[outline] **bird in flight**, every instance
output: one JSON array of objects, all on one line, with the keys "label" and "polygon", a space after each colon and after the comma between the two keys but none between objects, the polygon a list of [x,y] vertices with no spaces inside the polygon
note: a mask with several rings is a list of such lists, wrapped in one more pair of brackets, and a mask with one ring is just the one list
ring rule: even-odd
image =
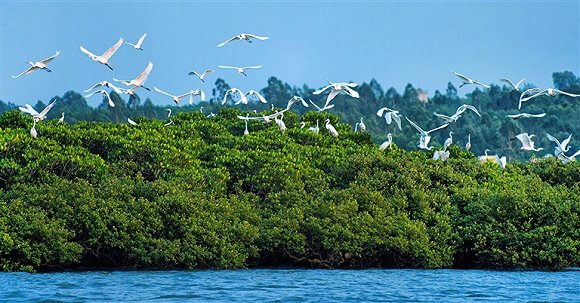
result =
[{"label": "bird in flight", "polygon": [[20,110],[33,116],[34,120],[37,122],[41,121],[45,119],[47,114],[55,104],[57,100],[55,100],[44,108],[40,113],[36,111],[33,107],[28,104],[25,104],[25,107],[19,107]]},{"label": "bird in flight", "polygon": [[470,84],[475,84],[480,85],[486,88],[490,88],[490,86],[476,80],[471,79],[461,74],[454,72],[453,73],[459,78],[460,78],[463,83],[458,87],[460,88],[465,85]]},{"label": "bird in flight", "polygon": [[256,66],[239,67],[231,66],[225,66],[219,65],[220,68],[229,69],[233,69],[237,70],[237,72],[244,75],[245,76],[247,76],[246,71],[248,69],[257,69],[262,67],[262,65]]},{"label": "bird in flight", "polygon": [[406,117],[405,117],[408,122],[419,131],[420,135],[420,141],[418,147],[422,149],[430,150],[434,147],[429,147],[428,145],[431,138],[429,134],[432,132],[448,127],[450,123],[449,122],[435,128],[428,131],[425,131],[412,121]]},{"label": "bird in flight", "polygon": [[212,69],[207,69],[201,74],[197,73],[196,71],[192,71],[187,74],[190,75],[194,75],[198,77],[202,82],[206,82],[204,80],[206,75],[210,73],[212,73],[216,71]]},{"label": "bird in flight", "polygon": [[349,83],[335,83],[328,81],[330,84],[312,93],[316,95],[320,94],[328,89],[331,89],[330,93],[329,93],[324,107],[327,107],[332,99],[334,99],[339,93],[344,92],[350,96],[354,98],[359,98],[359,93],[352,89],[359,85],[353,82]]},{"label": "bird in flight", "polygon": [[514,84],[511,80],[504,78],[499,80],[508,84],[512,87],[514,91],[518,91],[520,86],[526,79],[526,78],[521,79],[518,83]]},{"label": "bird in flight", "polygon": [[518,135],[514,138],[509,139],[512,141],[516,139],[518,139],[522,144],[521,150],[536,151],[540,151],[544,149],[542,148],[535,148],[534,143],[531,139],[536,136],[534,135],[528,135],[528,133],[522,133]]},{"label": "bird in flight", "polygon": [[99,56],[96,55],[92,53],[86,49],[82,46],[80,46],[80,50],[93,60],[106,66],[110,69],[113,70],[113,69],[109,64],[109,60],[123,43],[125,39],[121,38],[120,38],[117,43],[116,43],[101,55]]},{"label": "bird in flight", "polygon": [[130,93],[134,92],[137,88],[142,87],[147,90],[149,91],[151,90],[143,85],[146,81],[153,67],[153,63],[149,62],[147,66],[135,79],[131,80],[121,80],[113,78],[114,81],[123,83],[124,85],[128,86],[132,86],[134,87],[130,89]]},{"label": "bird in flight", "polygon": [[23,75],[26,75],[31,73],[39,69],[42,69],[48,72],[52,72],[51,71],[47,66],[52,60],[59,56],[60,52],[61,51],[57,51],[53,56],[47,58],[40,61],[34,62],[30,61],[26,62],[30,65],[31,65],[28,69],[21,73],[15,76],[13,74],[12,78],[17,78]]},{"label": "bird in flight", "polygon": [[242,33],[231,38],[222,43],[218,44],[217,47],[222,47],[228,43],[233,41],[240,40],[244,40],[248,42],[248,43],[252,43],[252,40],[250,39],[265,40],[269,39],[269,37],[259,36],[251,34],[243,33]]},{"label": "bird in flight", "polygon": [[518,113],[520,114],[508,115],[506,116],[509,117],[515,120],[517,119],[524,118],[540,118],[545,116],[547,114],[545,113],[536,114],[522,113]]},{"label": "bird in flight", "polygon": [[401,123],[401,119],[398,111],[384,107],[382,107],[376,112],[377,116],[381,117],[384,115],[385,120],[388,125],[390,125],[394,119],[395,123],[396,122],[399,129],[402,130]]},{"label": "bird in flight", "polygon": [[457,108],[455,114],[451,115],[453,116],[448,116],[440,114],[434,112],[434,115],[440,118],[449,123],[451,123],[456,122],[467,109],[469,109],[476,113],[479,117],[481,117],[480,113],[478,111],[474,106],[466,104],[463,104]]},{"label": "bird in flight", "polygon": [[115,105],[110,96],[104,89],[100,89],[102,90],[97,90],[85,96],[85,98],[91,97],[93,95],[97,93],[99,93],[107,97],[108,101],[108,105],[111,107],[115,107]]},{"label": "bird in flight", "polygon": [[141,36],[136,44],[128,43],[130,42],[126,42],[124,43],[133,46],[133,48],[137,49],[142,51],[143,49],[141,47],[142,44],[147,34],[148,33],[146,33]]}]

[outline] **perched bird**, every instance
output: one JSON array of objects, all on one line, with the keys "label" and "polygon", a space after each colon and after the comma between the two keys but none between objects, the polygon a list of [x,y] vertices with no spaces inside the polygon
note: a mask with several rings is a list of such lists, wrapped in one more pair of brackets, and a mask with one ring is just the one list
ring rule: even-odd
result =
[{"label": "perched bird", "polygon": [[19,108],[22,112],[27,113],[33,116],[34,120],[37,122],[41,121],[45,119],[47,114],[50,110],[55,104],[57,100],[55,100],[44,108],[40,113],[36,111],[33,107],[28,104],[25,104],[25,107],[19,107]]},{"label": "perched bird", "polygon": [[243,104],[248,104],[248,101],[244,93],[239,89],[235,88],[231,88],[225,92],[224,97],[221,104],[223,105],[227,102],[227,98],[231,95],[231,99],[235,101],[235,105],[242,103]]},{"label": "perched bird", "polygon": [[432,160],[436,160],[444,161],[449,158],[450,152],[445,150],[438,150],[434,152]]},{"label": "perched bird", "polygon": [[471,147],[470,136],[470,134],[468,134],[468,140],[465,146],[466,151],[469,151]]},{"label": "perched bird", "polygon": [[256,66],[238,67],[233,66],[229,66],[217,65],[221,68],[226,69],[233,69],[237,70],[237,72],[244,75],[245,76],[247,76],[246,71],[248,69],[257,69],[263,67],[263,65]]},{"label": "perched bird", "polygon": [[554,153],[557,157],[560,153],[561,154],[568,151],[570,147],[568,145],[571,139],[572,134],[570,134],[568,138],[565,139],[561,142],[550,134],[547,134],[547,138],[551,141],[555,143],[556,143],[556,145]]},{"label": "perched bird", "polygon": [[316,122],[316,126],[314,127],[309,127],[308,130],[313,132],[314,134],[318,134],[319,132],[319,123],[317,119]]},{"label": "perched bird", "polygon": [[35,71],[35,70],[42,69],[48,72],[52,72],[51,71],[47,66],[52,60],[59,56],[60,52],[61,51],[57,51],[53,56],[47,58],[40,61],[34,62],[30,61],[26,62],[30,65],[31,65],[28,69],[21,73],[15,76],[13,75],[12,74],[12,78],[17,78],[23,75],[26,75],[31,73]]},{"label": "perched bird", "polygon": [[402,130],[401,123],[401,119],[398,111],[384,107],[382,107],[376,112],[377,116],[381,117],[384,115],[385,120],[388,125],[390,125],[394,119],[395,123],[396,122],[399,129]]},{"label": "perched bird", "polygon": [[451,146],[453,141],[452,136],[453,132],[451,130],[449,133],[449,138],[448,138],[444,141],[443,148],[445,152],[449,146]]},{"label": "perched bird", "polygon": [[122,44],[123,44],[124,40],[123,38],[120,38],[116,44],[115,44],[111,47],[105,52],[102,55],[98,56],[85,49],[83,46],[80,46],[80,50],[93,60],[106,66],[110,69],[113,70],[113,69],[109,64],[109,60]]},{"label": "perched bird", "polygon": [[302,97],[297,96],[293,96],[288,102],[287,104],[287,108],[289,108],[295,104],[296,103],[300,103],[305,107],[309,107],[308,105]]},{"label": "perched bird", "polygon": [[100,89],[102,90],[93,91],[93,92],[83,97],[88,98],[97,93],[99,93],[107,97],[108,101],[108,105],[111,107],[115,107],[115,105],[110,96],[104,89]]},{"label": "perched bird", "polygon": [[133,46],[133,48],[137,49],[142,51],[143,49],[142,50],[141,46],[144,40],[147,35],[147,33],[144,33],[139,39],[136,44],[128,43],[130,42],[126,42],[124,43]]},{"label": "perched bird", "polygon": [[150,91],[150,89],[144,86],[145,83],[153,67],[153,63],[149,62],[147,66],[135,79],[131,80],[121,80],[113,78],[114,81],[123,83],[124,85],[128,86],[132,86],[134,87],[129,90],[133,93],[137,88],[142,87],[147,90]]},{"label": "perched bird", "polygon": [[32,128],[30,129],[30,133],[32,138],[37,138],[38,134],[37,130],[35,129],[36,121],[37,123],[36,119],[34,119]]},{"label": "perched bird", "polygon": [[[551,88],[549,88],[545,90],[541,90],[537,88],[533,88],[524,92],[520,97],[520,101],[518,109],[521,108],[521,103],[524,102],[528,101],[536,97],[544,95],[549,96],[554,96],[562,94],[571,97],[580,97],[580,94],[574,94],[555,89]],[[525,97],[523,96],[526,95]]]},{"label": "perched bird", "polygon": [[330,123],[330,119],[326,119],[326,123],[325,126],[330,133],[333,137],[338,137],[339,135],[339,134],[332,124]]},{"label": "perched bird", "polygon": [[280,115],[275,117],[274,118],[275,122],[279,128],[281,133],[284,133],[286,129],[286,126],[283,120],[283,114]]},{"label": "perched bird", "polygon": [[324,107],[327,107],[332,99],[334,99],[339,93],[344,92],[350,96],[354,98],[359,98],[359,93],[351,88],[358,86],[358,84],[353,82],[349,83],[335,83],[328,81],[329,85],[326,86],[321,89],[312,93],[316,95],[320,94],[328,89],[331,89],[330,93],[329,93]]},{"label": "perched bird", "polygon": [[431,130],[427,131],[425,131],[412,121],[406,117],[405,117],[408,122],[419,131],[420,135],[420,141],[418,147],[422,149],[430,150],[434,147],[429,147],[428,145],[431,138],[429,134],[432,132],[448,127],[450,123],[446,123]]},{"label": "perched bird", "polygon": [[187,74],[190,75],[196,75],[202,82],[206,82],[204,80],[206,75],[210,73],[212,73],[216,71],[212,69],[207,69],[201,74],[197,73],[196,71],[192,71]]},{"label": "perched bird", "polygon": [[442,119],[448,123],[452,123],[457,121],[466,110],[469,109],[476,113],[477,115],[481,117],[480,113],[478,111],[474,106],[466,104],[462,104],[464,105],[459,106],[456,111],[452,116],[448,116],[440,114],[434,112],[434,115]]},{"label": "perched bird", "polygon": [[392,149],[392,143],[393,145],[392,136],[389,132],[389,134],[387,134],[387,140],[382,143],[379,147],[379,150],[385,150],[388,146],[388,148]]},{"label": "perched bird", "polygon": [[60,119],[59,117],[59,123],[63,123],[64,122],[65,114],[63,111]]},{"label": "perched bird", "polygon": [[97,83],[90,88],[86,90],[84,90],[84,92],[88,92],[98,87],[108,87],[112,89],[118,94],[122,94],[123,92],[122,90],[111,83],[107,81],[102,81]]},{"label": "perched bird", "polygon": [[218,44],[217,47],[221,47],[225,45],[230,42],[238,40],[244,40],[248,42],[248,43],[252,43],[252,40],[250,39],[265,40],[269,39],[269,37],[258,36],[256,35],[244,33],[242,33],[231,38],[222,43]]},{"label": "perched bird", "polygon": [[244,120],[245,124],[245,129],[243,134],[245,135],[249,135],[248,124],[248,119],[246,119]]},{"label": "perched bird", "polygon": [[358,128],[359,127],[361,132],[366,132],[366,126],[363,121],[363,119],[361,116],[360,121],[358,124]]},{"label": "perched bird", "polygon": [[521,114],[508,115],[506,116],[516,120],[516,119],[525,118],[540,118],[545,116],[547,114],[545,113],[535,114],[523,113],[519,113]]},{"label": "perched bird", "polygon": [[260,102],[265,104],[267,101],[260,93],[254,90],[250,90],[245,94],[246,98],[248,98],[253,96],[257,97]]},{"label": "perched bird", "polygon": [[334,104],[326,106],[322,108],[321,108],[314,103],[313,102],[313,101],[309,99],[309,102],[320,112],[333,108],[335,106]]},{"label": "perched bird", "polygon": [[529,135],[526,133],[522,133],[518,135],[514,138],[509,139],[512,141],[516,139],[518,139],[522,144],[521,150],[536,151],[540,151],[544,149],[542,148],[535,148],[532,139],[535,135]]},{"label": "perched bird", "polygon": [[510,85],[513,89],[513,90],[517,91],[519,90],[519,86],[527,79],[525,78],[521,79],[517,84],[514,84],[511,80],[504,78],[499,80],[503,82],[504,82]]},{"label": "perched bird", "polygon": [[482,86],[486,88],[490,88],[490,86],[480,82],[476,80],[471,79],[461,74],[454,72],[453,73],[459,78],[460,78],[463,83],[458,87],[460,88],[465,85],[470,84],[477,84]]}]

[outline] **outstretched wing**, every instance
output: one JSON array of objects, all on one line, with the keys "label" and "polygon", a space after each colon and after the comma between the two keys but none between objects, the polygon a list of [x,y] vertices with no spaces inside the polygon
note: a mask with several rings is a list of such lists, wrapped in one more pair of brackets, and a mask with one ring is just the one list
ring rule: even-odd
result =
[{"label": "outstretched wing", "polygon": [[468,109],[472,110],[474,112],[479,116],[481,117],[480,113],[478,111],[474,106],[466,104],[462,104],[456,111],[456,114],[454,115],[459,115],[466,111]]},{"label": "outstretched wing", "polygon": [[328,85],[324,87],[319,90],[313,92],[313,94],[317,95],[320,94],[329,88],[333,87],[331,86],[333,85]]},{"label": "outstretched wing", "polygon": [[151,62],[149,62],[146,68],[139,74],[135,80],[141,83],[145,82],[153,67],[153,63]]},{"label": "outstretched wing", "polygon": [[460,78],[463,82],[467,83],[471,83],[472,81],[471,79],[463,75],[456,72],[453,72],[456,76]]},{"label": "outstretched wing", "polygon": [[33,108],[33,107],[28,104],[25,104],[25,107],[19,107],[19,109],[23,112],[27,113],[33,116],[36,116],[40,114]]},{"label": "outstretched wing", "polygon": [[39,114],[40,117],[45,117],[48,112],[53,108],[56,103],[56,100],[54,101],[45,107]]},{"label": "outstretched wing", "polygon": [[144,40],[147,35],[147,33],[144,33],[139,39],[136,45],[134,45],[138,48],[140,48]]},{"label": "outstretched wing", "polygon": [[347,86],[343,86],[343,87],[347,93],[348,94],[352,97],[355,98],[359,98],[359,93]]},{"label": "outstretched wing", "polygon": [[258,65],[260,66],[251,66],[243,67],[243,69],[257,69],[263,67],[263,65]]},{"label": "outstretched wing", "polygon": [[378,117],[382,117],[385,111],[389,110],[388,109],[387,107],[383,107],[379,109],[376,113],[376,114]]},{"label": "outstretched wing", "polygon": [[218,44],[217,47],[222,47],[228,43],[232,41],[238,40],[240,38],[237,36],[235,36],[231,38],[222,43]]},{"label": "outstretched wing", "polygon": [[438,130],[447,128],[450,124],[449,122],[447,123],[446,123],[442,125],[430,130],[425,133],[429,134],[430,133]]},{"label": "outstretched wing", "polygon": [[177,97],[164,91],[154,86],[154,90],[156,90],[158,92],[173,98],[173,97]]},{"label": "outstretched wing", "polygon": [[486,88],[490,88],[490,86],[479,81],[476,80],[472,81],[476,84],[478,84]]},{"label": "outstretched wing", "polygon": [[397,113],[393,112],[391,112],[389,116],[391,116],[395,122],[396,122],[399,129],[402,130],[401,122],[401,118],[400,117]]},{"label": "outstretched wing", "polygon": [[47,64],[57,57],[59,56],[60,52],[61,51],[56,51],[55,55],[52,56],[40,61],[41,62],[46,65]]},{"label": "outstretched wing", "polygon": [[571,97],[580,97],[580,94],[574,94],[570,93],[555,89],[553,89],[554,91],[555,92],[559,94],[563,94]]},{"label": "outstretched wing", "polygon": [[128,123],[132,125],[138,125],[135,121],[129,118],[127,118]]},{"label": "outstretched wing", "polygon": [[101,57],[106,61],[114,54],[123,43],[124,39],[122,38],[120,38],[116,44],[115,44],[106,51]]},{"label": "outstretched wing", "polygon": [[512,87],[515,89],[517,89],[513,82],[511,80],[507,79],[500,79],[500,81],[507,83]]},{"label": "outstretched wing", "polygon": [[428,134],[419,127],[419,126],[409,119],[407,118],[409,117],[405,117],[407,121],[421,133],[421,135],[426,135]]},{"label": "outstretched wing", "polygon": [[91,58],[97,57],[97,56],[86,49],[82,46],[80,46],[80,50],[84,53],[90,58],[93,59]]},{"label": "outstretched wing", "polygon": [[259,40],[263,40],[261,41],[269,39],[269,37],[261,36],[259,36],[251,34],[245,34],[248,36],[252,38],[258,39]]},{"label": "outstretched wing", "polygon": [[37,68],[33,66],[29,67],[28,69],[21,73],[17,75],[16,76],[12,75],[12,79],[13,77],[14,79],[19,77],[23,75],[29,74],[33,72],[38,69],[39,68]]},{"label": "outstretched wing", "polygon": [[228,69],[236,69],[236,70],[240,68],[232,66],[228,66],[218,65],[218,67]]}]

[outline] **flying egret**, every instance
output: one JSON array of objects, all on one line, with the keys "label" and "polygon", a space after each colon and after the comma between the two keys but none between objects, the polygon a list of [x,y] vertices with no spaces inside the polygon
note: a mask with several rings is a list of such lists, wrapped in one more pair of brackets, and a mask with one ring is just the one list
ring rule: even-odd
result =
[{"label": "flying egret", "polygon": [[388,148],[392,149],[392,144],[393,144],[392,140],[392,136],[389,132],[389,134],[387,134],[387,140],[384,142],[379,146],[379,150],[385,150],[388,146]]},{"label": "flying egret", "polygon": [[230,42],[238,40],[245,40],[249,43],[253,43],[251,39],[263,40],[261,41],[269,39],[269,37],[259,36],[251,34],[243,33],[242,33],[231,38],[222,43],[218,44],[217,47],[221,47],[225,45]]},{"label": "flying egret", "polygon": [[128,43],[130,42],[126,42],[124,43],[133,46],[133,48],[137,49],[142,51],[143,49],[142,50],[141,46],[144,40],[147,35],[147,33],[144,33],[139,39],[136,44]]},{"label": "flying egret", "polygon": [[278,111],[272,114],[268,115],[260,116],[256,117],[238,116],[236,117],[240,119],[257,120],[262,120],[266,123],[268,123],[277,118],[278,116],[283,115],[283,113],[287,111],[289,109],[285,109],[283,110],[278,112]]},{"label": "flying egret", "polygon": [[556,145],[554,153],[557,157],[560,153],[561,154],[568,151],[570,147],[568,145],[571,139],[572,134],[570,134],[568,138],[565,139],[561,142],[550,134],[547,134],[547,138],[551,141],[555,143],[556,143]]},{"label": "flying egret", "polygon": [[59,117],[59,123],[63,123],[64,122],[65,114],[63,111],[60,119]]},{"label": "flying egret", "polygon": [[466,151],[469,151],[471,147],[470,136],[470,134],[468,134],[468,140],[465,146]]},{"label": "flying egret", "polygon": [[263,67],[263,65],[253,66],[241,67],[229,66],[217,65],[221,68],[226,69],[233,69],[237,70],[237,72],[244,75],[245,76],[247,76],[246,71],[248,69],[257,69]]},{"label": "flying egret", "polygon": [[205,101],[206,100],[206,96],[204,91],[201,89],[196,89],[198,90],[194,90],[190,91],[189,105],[193,103],[193,97],[199,95],[201,101]]},{"label": "flying egret", "polygon": [[30,129],[30,133],[32,138],[37,138],[38,134],[36,128],[35,130],[36,121],[37,123],[36,119],[34,119],[32,128]]},{"label": "flying egret", "polygon": [[449,138],[447,138],[444,142],[443,147],[444,151],[446,151],[448,147],[452,145],[453,141],[452,136],[453,132],[451,130],[449,133]]},{"label": "flying egret", "polygon": [[252,90],[250,90],[246,93],[245,94],[246,98],[253,96],[257,97],[260,102],[265,104],[267,101],[258,91]]},{"label": "flying egret", "polygon": [[416,124],[407,117],[405,117],[408,122],[419,131],[420,135],[420,141],[418,147],[422,149],[430,150],[434,147],[429,147],[428,145],[431,138],[429,134],[430,133],[448,127],[450,123],[446,123],[442,125],[428,131],[425,131],[422,129]]},{"label": "flying egret", "polygon": [[480,113],[478,111],[474,106],[466,104],[463,104],[457,108],[455,114],[451,115],[453,116],[448,116],[434,112],[434,115],[442,119],[448,123],[452,123],[457,121],[466,110],[469,109],[476,113],[477,115],[481,117]]},{"label": "flying egret", "polygon": [[334,104],[326,106],[322,108],[321,108],[315,104],[312,100],[309,99],[309,102],[320,112],[333,108],[335,106]]},{"label": "flying egret", "polygon": [[225,92],[224,97],[221,104],[223,105],[227,102],[227,98],[231,95],[232,100],[236,103],[233,103],[236,105],[240,103],[244,104],[248,104],[248,101],[245,95],[240,89],[235,88],[231,88]]},{"label": "flying egret", "polygon": [[459,78],[460,78],[463,83],[458,87],[460,88],[465,85],[470,84],[477,84],[482,86],[486,88],[490,88],[490,86],[476,80],[471,79],[461,74],[454,72],[453,73]]},{"label": "flying egret", "polygon": [[98,87],[108,87],[112,89],[118,94],[122,94],[123,92],[122,90],[111,83],[105,80],[97,83],[90,88],[86,90],[84,90],[84,92],[88,92]]},{"label": "flying egret", "polygon": [[201,74],[197,73],[196,71],[192,71],[187,74],[190,75],[194,75],[198,77],[202,82],[206,82],[204,80],[206,75],[210,73],[212,73],[216,71],[212,69],[207,69]]},{"label": "flying egret", "polygon": [[333,137],[338,137],[339,135],[339,134],[332,124],[330,123],[330,119],[326,119],[326,123],[325,126],[330,133]]},{"label": "flying egret", "polygon": [[575,161],[575,158],[580,155],[580,149],[573,154],[574,155],[568,156],[563,153],[561,153],[556,157],[560,160],[565,164],[572,161]]},{"label": "flying egret", "polygon": [[137,88],[142,87],[147,90],[150,91],[150,89],[144,86],[145,83],[153,67],[153,63],[149,62],[147,66],[135,79],[131,80],[121,80],[113,78],[114,81],[123,83],[124,85],[129,86],[133,86],[132,91],[135,91]]},{"label": "flying egret", "polygon": [[319,132],[319,122],[320,121],[316,120],[316,126],[314,127],[309,127],[308,130],[313,132],[314,134],[318,134]]},{"label": "flying egret", "polygon": [[535,135],[528,135],[528,133],[522,133],[518,135],[514,138],[509,139],[512,141],[516,139],[518,139],[522,144],[521,150],[536,151],[540,151],[544,149],[542,148],[535,148],[532,139]]},{"label": "flying egret", "polygon": [[288,102],[287,104],[287,108],[289,108],[295,104],[297,103],[301,103],[304,107],[309,107],[305,100],[301,97],[297,96],[293,96]]},{"label": "flying egret", "polygon": [[401,119],[398,111],[391,109],[387,107],[382,107],[376,112],[377,116],[381,117],[384,115],[385,120],[388,125],[390,125],[394,119],[395,123],[396,122],[399,129],[402,130],[401,123]]},{"label": "flying egret", "polygon": [[349,83],[335,83],[328,81],[330,84],[312,93],[316,95],[320,94],[328,89],[331,89],[330,93],[329,93],[324,107],[327,107],[332,99],[334,99],[339,93],[343,92],[354,98],[359,98],[359,93],[351,88],[358,86],[358,84],[353,82]]},{"label": "flying egret", "polygon": [[170,94],[154,86],[154,90],[158,92],[168,96],[172,98],[172,99],[176,104],[179,108],[179,105],[182,99],[189,96],[191,99],[192,95],[192,91],[180,95],[176,95]]},{"label": "flying egret", "polygon": [[52,71],[47,67],[48,63],[49,63],[58,56],[59,56],[60,52],[61,51],[56,51],[55,55],[52,56],[37,62],[28,61],[27,64],[31,65],[28,69],[21,73],[16,76],[12,75],[12,78],[17,78],[23,75],[26,75],[31,73],[35,71],[35,70],[42,69],[48,72]]},{"label": "flying egret", "polygon": [[20,110],[33,116],[34,120],[37,122],[41,121],[45,119],[47,114],[50,110],[55,104],[57,100],[55,100],[44,108],[40,113],[36,111],[33,107],[28,104],[25,104],[25,107],[19,107]]},{"label": "flying egret", "polygon": [[104,89],[100,89],[102,90],[97,90],[83,97],[88,98],[97,93],[99,93],[107,97],[108,101],[108,105],[111,107],[115,107],[115,105],[110,96]]},{"label": "flying egret", "polygon": [[525,78],[521,79],[517,84],[514,84],[511,80],[504,78],[499,80],[503,82],[504,82],[510,85],[515,91],[519,91],[519,86],[527,79]]},{"label": "flying egret", "polygon": [[[549,88],[545,90],[541,90],[537,88],[533,88],[524,92],[520,97],[520,101],[518,109],[519,108],[521,108],[521,103],[524,102],[528,101],[533,98],[544,95],[549,96],[554,96],[562,94],[571,97],[580,97],[580,94],[574,94],[555,89],[551,88]],[[527,93],[526,97],[523,96]]]},{"label": "flying egret", "polygon": [[535,114],[523,113],[519,113],[521,114],[508,115],[506,116],[516,120],[516,119],[525,118],[540,118],[545,116],[547,114],[545,113]]},{"label": "flying egret", "polygon": [[124,40],[123,38],[120,38],[116,44],[115,44],[111,47],[105,52],[102,55],[98,56],[92,53],[86,49],[82,46],[80,46],[80,50],[93,60],[108,67],[109,69],[113,70],[113,69],[109,64],[109,60],[122,44],[123,44]]}]

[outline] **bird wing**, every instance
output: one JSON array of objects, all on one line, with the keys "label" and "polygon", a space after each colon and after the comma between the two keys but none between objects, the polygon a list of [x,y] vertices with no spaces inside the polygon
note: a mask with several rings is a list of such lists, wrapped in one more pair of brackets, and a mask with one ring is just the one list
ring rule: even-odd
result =
[{"label": "bird wing", "polygon": [[338,90],[332,90],[328,95],[325,105],[325,107],[329,105],[328,104],[341,92]]},{"label": "bird wing", "polygon": [[357,98],[359,98],[359,93],[352,89],[348,86],[343,86],[343,87],[347,93],[348,94],[352,97]]},{"label": "bird wing", "polygon": [[156,90],[158,92],[173,98],[177,96],[168,93],[154,86],[154,90]]},{"label": "bird wing", "polygon": [[542,113],[538,114],[529,114],[530,117],[535,117],[540,118],[545,116],[547,114],[545,113]]},{"label": "bird wing", "polygon": [[100,93],[101,91],[102,90],[97,90],[95,91],[94,91],[84,96],[84,98],[89,98],[96,93]]},{"label": "bird wing", "polygon": [[118,49],[123,43],[124,39],[122,38],[120,38],[116,44],[115,44],[111,47],[104,53],[101,56],[105,61],[109,59]]},{"label": "bird wing", "polygon": [[390,125],[392,122],[392,117],[391,112],[389,112],[384,116],[385,118],[385,120],[388,125]]},{"label": "bird wing", "polygon": [[388,109],[387,107],[383,107],[379,109],[376,113],[376,114],[378,117],[382,117],[385,111],[389,110]]},{"label": "bird wing", "polygon": [[189,92],[182,94],[178,96],[175,96],[179,99],[181,99],[185,97],[190,96],[192,97],[194,92],[193,91],[189,91]]},{"label": "bird wing", "polygon": [[99,82],[97,83],[88,89],[86,90],[84,90],[84,92],[88,92],[92,90],[97,87],[103,86],[103,82]]},{"label": "bird wing", "polygon": [[521,114],[508,115],[506,116],[514,119],[518,119],[525,116],[527,114],[523,113],[519,113]]},{"label": "bird wing", "polygon": [[558,139],[557,139],[551,135],[550,134],[546,134],[548,139],[549,140],[556,143],[559,146],[561,146],[561,144]]},{"label": "bird wing", "polygon": [[400,117],[397,113],[393,112],[391,112],[390,115],[397,124],[397,125],[400,130],[402,130],[401,122],[401,118]]},{"label": "bird wing", "polygon": [[46,65],[47,64],[57,57],[59,56],[60,52],[61,51],[56,51],[55,55],[52,56],[40,61],[41,62]]},{"label": "bird wing", "polygon": [[311,100],[309,98],[309,102],[319,111],[322,111],[322,109],[318,106]]},{"label": "bird wing", "polygon": [[229,66],[218,65],[218,67],[228,69],[237,69],[235,70],[239,69],[239,67]]},{"label": "bird wing", "polygon": [[84,53],[90,58],[93,59],[91,58],[97,57],[97,56],[86,49],[82,46],[80,46],[80,50]]},{"label": "bird wing", "polygon": [[555,89],[553,89],[556,93],[561,94],[562,94],[572,97],[580,97],[580,94],[574,94],[570,93]]},{"label": "bird wing", "polygon": [[243,69],[257,69],[263,67],[263,65],[258,65],[260,66],[251,66],[243,67]]},{"label": "bird wing", "polygon": [[422,136],[426,136],[427,134],[428,133],[423,130],[416,124],[412,121],[406,117],[405,117],[408,122],[419,131]]},{"label": "bird wing", "polygon": [[151,62],[149,62],[146,68],[139,74],[135,80],[141,83],[145,82],[153,67],[153,63]]},{"label": "bird wing", "polygon": [[479,81],[475,80],[473,80],[474,84],[478,84],[486,88],[490,88],[490,86]]},{"label": "bird wing", "polygon": [[197,77],[201,77],[201,75],[195,71],[190,71],[192,72],[188,72],[188,75],[196,75]]},{"label": "bird wing", "polygon": [[349,83],[340,83],[344,86],[353,87],[357,87],[358,85],[357,83],[351,82]]},{"label": "bird wing", "polygon": [[56,100],[54,101],[45,107],[39,114],[40,118],[41,117],[47,116],[46,115],[52,108],[56,103]]},{"label": "bird wing", "polygon": [[204,75],[215,72],[215,70],[211,69],[207,69],[201,74]]},{"label": "bird wing", "polygon": [[456,115],[459,115],[466,111],[465,110],[469,109],[476,113],[477,115],[481,117],[480,113],[478,111],[474,106],[466,104],[462,104],[458,109],[457,108]]},{"label": "bird wing", "polygon": [[426,132],[428,134],[435,131],[442,129],[444,129],[448,127],[450,123],[446,123],[442,125],[430,130]]},{"label": "bird wing", "polygon": [[259,40],[263,40],[261,41],[269,39],[269,37],[259,36],[251,34],[245,34],[248,36],[252,38],[258,39]]},{"label": "bird wing", "polygon": [[516,84],[514,88],[517,90],[522,83],[527,79],[525,78],[522,79]]},{"label": "bird wing", "polygon": [[128,123],[132,125],[137,125],[137,123],[133,120],[129,118],[127,118]]},{"label": "bird wing", "polygon": [[468,78],[465,76],[456,72],[453,72],[456,76],[460,78],[463,82],[467,83],[471,83],[473,81],[469,78]]},{"label": "bird wing", "polygon": [[136,45],[135,46],[135,47],[140,48],[144,40],[147,35],[147,33],[144,33],[139,39]]},{"label": "bird wing", "polygon": [[231,90],[227,90],[224,95],[224,97],[221,103],[223,105],[227,102],[227,98],[229,94],[230,94],[232,90],[230,89]]},{"label": "bird wing", "polygon": [[301,102],[304,107],[309,107],[305,100],[301,97],[299,97],[300,102]]},{"label": "bird wing", "polygon": [[517,89],[516,87],[511,80],[507,79],[503,78],[505,79],[500,79],[500,81],[507,83],[515,89]]},{"label": "bird wing", "polygon": [[434,115],[444,120],[449,122],[450,121],[454,121],[452,120],[454,119],[449,116],[441,114],[434,112]]},{"label": "bird wing", "polygon": [[28,104],[25,104],[25,107],[19,107],[19,108],[21,111],[32,115],[35,116],[39,115],[39,114],[33,107]]},{"label": "bird wing", "polygon": [[260,102],[265,103],[267,103],[267,100],[258,92],[254,90],[251,90],[247,92],[246,95],[253,95],[257,96],[260,101]]},{"label": "bird wing", "polygon": [[569,143],[571,139],[572,134],[570,134],[569,137],[561,142],[561,146],[562,150],[566,150],[566,148]]},{"label": "bird wing", "polygon": [[237,36],[235,36],[231,38],[222,43],[218,44],[217,47],[222,47],[228,43],[232,41],[238,40],[240,38]]},{"label": "bird wing", "polygon": [[329,88],[333,86],[332,85],[328,85],[324,87],[319,90],[313,92],[313,94],[317,95],[320,94]]},{"label": "bird wing", "polygon": [[37,67],[32,66],[28,68],[28,69],[21,73],[17,75],[16,76],[12,75],[12,79],[13,77],[14,79],[19,77],[23,75],[29,74],[38,69]]},{"label": "bird wing", "polygon": [[201,101],[205,101],[206,100],[206,96],[204,91],[200,89],[199,92],[200,97]]},{"label": "bird wing", "polygon": [[103,94],[107,97],[108,101],[108,105],[111,107],[115,107],[115,105],[111,98],[110,99],[110,95],[104,90],[102,90]]}]

